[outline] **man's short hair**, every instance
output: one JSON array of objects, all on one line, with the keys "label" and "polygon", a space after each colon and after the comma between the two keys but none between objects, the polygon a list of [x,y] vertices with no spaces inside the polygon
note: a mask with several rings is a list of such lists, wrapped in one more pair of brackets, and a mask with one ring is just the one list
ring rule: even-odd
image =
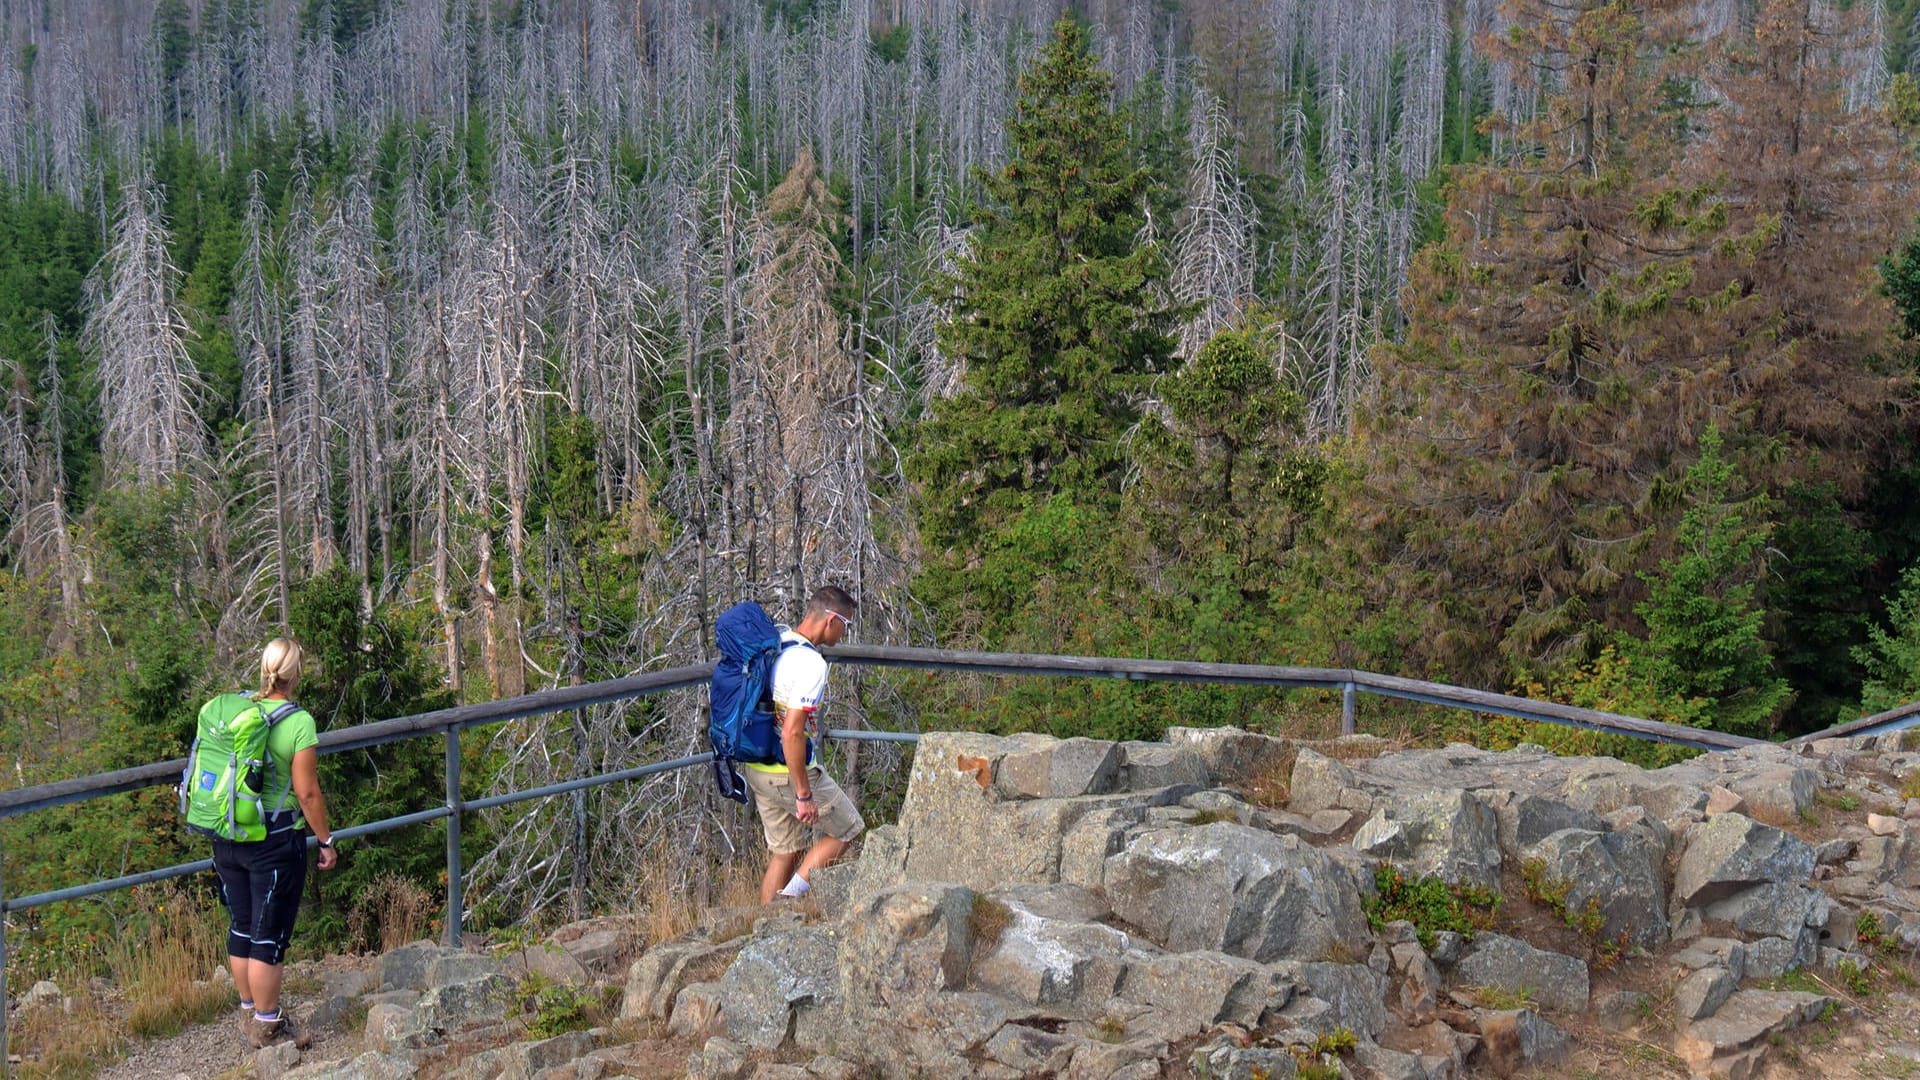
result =
[{"label": "man's short hair", "polygon": [[825,585],[814,590],[810,596],[806,609],[805,615],[823,614],[830,611],[849,619],[857,613],[857,604],[850,594],[840,587],[832,585]]}]

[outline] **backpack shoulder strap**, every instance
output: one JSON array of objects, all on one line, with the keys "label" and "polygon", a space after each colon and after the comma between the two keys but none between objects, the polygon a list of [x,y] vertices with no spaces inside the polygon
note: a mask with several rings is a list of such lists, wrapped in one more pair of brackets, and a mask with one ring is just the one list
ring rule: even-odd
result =
[{"label": "backpack shoulder strap", "polygon": [[300,706],[292,701],[286,701],[265,715],[265,720],[269,728],[286,717],[300,710]]}]

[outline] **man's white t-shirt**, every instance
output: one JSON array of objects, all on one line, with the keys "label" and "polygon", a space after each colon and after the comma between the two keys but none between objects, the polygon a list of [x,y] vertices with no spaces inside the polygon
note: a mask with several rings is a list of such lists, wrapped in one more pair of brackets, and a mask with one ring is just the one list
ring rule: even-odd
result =
[{"label": "man's white t-shirt", "polygon": [[825,697],[828,667],[825,659],[805,637],[790,629],[782,631],[782,644],[792,643],[794,647],[784,648],[777,660],[772,675],[772,698],[780,709],[817,709]]},{"label": "man's white t-shirt", "polygon": [[[813,714],[822,705],[826,692],[828,668],[826,660],[805,637],[790,629],[783,629],[781,637],[784,647],[776,662],[772,676],[772,696],[778,716],[784,716],[785,711],[796,708],[806,710],[808,715],[809,755],[812,755]],[[748,764],[747,767],[766,772],[783,773],[789,771],[785,765]]]}]

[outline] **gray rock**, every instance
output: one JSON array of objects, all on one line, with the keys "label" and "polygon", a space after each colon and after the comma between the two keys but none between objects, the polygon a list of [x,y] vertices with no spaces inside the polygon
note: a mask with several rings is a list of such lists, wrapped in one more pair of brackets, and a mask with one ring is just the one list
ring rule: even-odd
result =
[{"label": "gray rock", "polygon": [[1727,788],[1740,797],[1754,813],[1777,815],[1782,818],[1796,818],[1812,804],[1818,786],[1816,772],[1804,767],[1777,767],[1730,777],[1725,782]]},{"label": "gray rock", "polygon": [[428,976],[429,968],[435,960],[447,955],[465,955],[462,950],[450,948],[426,941],[420,941],[383,953],[376,962],[377,986],[380,991],[404,990],[425,991],[431,984]]},{"label": "gray rock", "polygon": [[1008,751],[1000,759],[994,773],[994,788],[1003,799],[1065,798],[1110,792],[1115,789],[1124,758],[1119,746],[1111,742],[1081,738],[1060,740],[1042,736],[1030,738],[1026,746]]},{"label": "gray rock", "polygon": [[580,1059],[595,1049],[593,1037],[586,1031],[574,1031],[543,1040],[518,1042],[476,1055],[462,1066],[460,1074],[472,1080],[531,1080],[536,1074]]},{"label": "gray rock", "polygon": [[1667,901],[1662,884],[1660,853],[1650,840],[1635,834],[1568,829],[1549,835],[1528,851],[1529,857],[1543,860],[1548,875],[1569,885],[1566,901],[1569,910],[1585,911],[1593,901],[1604,920],[1601,939],[1616,942],[1623,933],[1632,944],[1652,949],[1667,941]]},{"label": "gray rock", "polygon": [[806,927],[756,937],[746,942],[720,982],[728,1038],[751,1048],[772,1050],[786,1042],[792,1032],[794,1011],[797,1005],[830,1003],[838,997],[838,942],[827,930]]},{"label": "gray rock", "polygon": [[426,988],[468,981],[491,975],[510,977],[525,968],[509,969],[509,958],[461,951],[445,951],[428,959],[426,975]]},{"label": "gray rock", "polygon": [[688,1080],[741,1080],[746,1070],[746,1053],[743,1047],[722,1036],[716,1036],[707,1041],[702,1048],[691,1053],[687,1063]]},{"label": "gray rock", "polygon": [[1351,957],[1363,956],[1371,943],[1353,875],[1323,852],[1292,839],[1225,822],[1190,828],[1147,831],[1133,838],[1123,851],[1107,859],[1106,893],[1116,915],[1137,927],[1157,943],[1173,951],[1217,950],[1264,962],[1282,959],[1318,960],[1339,952]]},{"label": "gray rock", "polygon": [[690,983],[682,988],[675,997],[668,1023],[669,1032],[674,1036],[700,1042],[724,1032],[723,993],[719,981]]},{"label": "gray rock", "polygon": [[1071,1061],[1060,1080],[1112,1080],[1126,1069],[1136,1068],[1129,1076],[1139,1076],[1137,1066],[1146,1066],[1154,1070],[1146,1075],[1156,1075],[1168,1049],[1166,1043],[1155,1040],[1138,1040],[1118,1043],[1084,1042],[1076,1047]]},{"label": "gray rock", "polygon": [[1071,1059],[1076,1044],[1068,1038],[1016,1023],[1010,1023],[1003,1026],[986,1044],[986,1052],[991,1059],[1027,1075],[1055,1073],[1065,1068]]},{"label": "gray rock", "polygon": [[1251,733],[1233,727],[1211,728],[1169,727],[1164,740],[1169,746],[1190,750],[1199,757],[1212,783],[1238,787],[1276,775],[1285,775],[1291,770],[1295,748],[1293,740]]},{"label": "gray rock", "polygon": [[1522,1069],[1557,1063],[1566,1057],[1570,1041],[1562,1031],[1530,1009],[1505,1011],[1478,1011],[1478,1018],[1481,1041],[1479,1052],[1499,1075],[1514,1075]]},{"label": "gray rock", "polygon": [[1703,915],[1722,920],[1749,934],[1796,939],[1808,928],[1817,929],[1825,927],[1831,912],[1831,903],[1823,892],[1813,886],[1801,883],[1771,882],[1752,886],[1702,906]]},{"label": "gray rock", "polygon": [[[1033,740],[1005,740],[969,733],[927,733],[916,750],[912,778],[900,816],[898,841],[904,854],[894,881],[945,881],[985,892],[1012,883],[1051,883],[1059,880],[1063,838],[1081,817],[1110,809],[1171,804],[1191,791],[1175,787],[1154,792],[1008,800],[994,777],[1010,756],[1040,745]],[[853,893],[856,901],[870,879],[864,866]],[[885,879],[877,868],[871,877],[877,890]],[[1053,751],[1043,751],[1051,778]]]},{"label": "gray rock", "polygon": [[1497,820],[1492,810],[1479,798],[1461,789],[1442,789],[1407,798],[1387,798],[1353,838],[1351,846],[1357,851],[1394,862],[1415,874],[1437,877],[1450,883],[1498,888],[1500,876],[1500,849],[1497,839]]},{"label": "gray rock", "polygon": [[621,1017],[625,1019],[649,1018],[665,1019],[672,1009],[675,998],[684,986],[698,979],[700,969],[714,963],[713,958],[721,957],[721,950],[703,939],[685,937],[662,943],[646,951],[630,965],[623,998]]},{"label": "gray rock", "polygon": [[808,895],[815,903],[823,921],[837,921],[845,913],[857,873],[856,863],[842,861],[816,870],[809,881],[810,887]]},{"label": "gray rock", "polygon": [[1596,1023],[1610,1031],[1623,1032],[1635,1027],[1650,1008],[1651,1000],[1648,994],[1636,991],[1618,990],[1594,997],[1591,1007],[1591,1013]]},{"label": "gray rock", "polygon": [[906,840],[897,824],[883,824],[869,829],[864,833],[860,856],[853,864],[853,877],[847,889],[846,906],[891,886],[902,883],[906,875]]},{"label": "gray rock", "polygon": [[818,1055],[809,1062],[806,1068],[808,1075],[819,1080],[857,1080],[861,1070],[855,1063],[830,1055]]},{"label": "gray rock", "polygon": [[413,1013],[424,1027],[450,1035],[504,1020],[510,1011],[514,984],[499,974],[483,974],[476,978],[432,987],[424,993]]},{"label": "gray rock", "polygon": [[1574,806],[1562,800],[1537,794],[1506,791],[1487,792],[1485,800],[1495,813],[1500,850],[1503,855],[1517,861],[1525,857],[1524,852],[1548,836],[1566,829],[1580,829],[1596,832],[1604,831],[1606,827],[1599,815],[1588,809]]},{"label": "gray rock", "polygon": [[42,1008],[62,1008],[67,999],[57,983],[44,979],[35,982],[19,999],[17,1007],[23,1010]]},{"label": "gray rock", "polygon": [[258,1051],[254,1056],[254,1074],[257,1080],[277,1080],[290,1070],[297,1066],[301,1057],[301,1052],[293,1042],[283,1040]]},{"label": "gray rock", "polygon": [[1746,943],[1746,978],[1763,980],[1777,978],[1804,965],[1811,958],[1800,939],[1789,940],[1777,937],[1764,937]]},{"label": "gray rock", "polygon": [[1783,831],[1739,815],[1725,814],[1690,827],[1674,880],[1673,897],[1681,905],[1701,906],[1759,884],[1803,882],[1813,873],[1814,850],[1803,841]]},{"label": "gray rock", "polygon": [[1726,968],[1708,967],[1694,971],[1680,981],[1675,990],[1674,1005],[1675,1014],[1678,1019],[1689,1022],[1712,1016],[1731,995],[1738,986],[1738,981]]},{"label": "gray rock", "polygon": [[408,1080],[419,1071],[408,1057],[398,1055],[368,1052],[348,1061],[320,1063],[300,1067],[282,1075],[285,1080]]},{"label": "gray rock", "polygon": [[750,1075],[750,1080],[811,1080],[811,1075],[806,1067],[798,1065],[775,1063],[762,1063]]},{"label": "gray rock", "polygon": [[1351,769],[1341,762],[1302,746],[1295,755],[1289,788],[1288,810],[1298,815],[1310,815],[1319,811],[1343,806],[1342,797],[1347,790],[1355,787],[1358,781]]},{"label": "gray rock", "polygon": [[1725,968],[1736,984],[1746,977],[1747,945],[1735,939],[1702,937],[1696,940],[1687,948],[1674,953],[1667,959],[1678,971],[1689,972],[1709,968]]},{"label": "gray rock", "polygon": [[1213,782],[1200,755],[1190,748],[1166,743],[1130,741],[1120,744],[1123,763],[1123,784],[1126,791],[1145,791],[1174,786],[1206,786]]},{"label": "gray rock", "polygon": [[1320,962],[1275,965],[1297,984],[1301,992],[1328,1006],[1330,1018],[1335,1025],[1351,1029],[1365,1039],[1377,1039],[1387,1026],[1388,1015],[1385,1005],[1386,977],[1364,965]]},{"label": "gray rock", "polygon": [[[849,1000],[863,1005],[884,1006],[963,986],[973,953],[972,922],[977,893],[960,885],[907,883],[863,899],[848,912],[839,925],[836,968],[841,991]],[[731,1029],[733,1006],[730,998],[726,1005]]]},{"label": "gray rock", "polygon": [[1539,949],[1506,935],[1484,933],[1476,936],[1472,952],[1457,964],[1451,975],[1457,985],[1496,987],[1511,992],[1530,991],[1532,1001],[1546,1008],[1570,1011],[1583,1011],[1588,1007],[1589,977],[1586,963],[1572,957]]},{"label": "gray rock", "polygon": [[1031,1005],[1061,1006],[1082,1011],[1094,1009],[1116,993],[1130,956],[1138,953],[1127,933],[1096,923],[1055,919],[1037,913],[1017,900],[995,896],[985,902],[1006,905],[1007,923],[992,946],[978,942],[979,955],[974,959],[971,976],[977,986]]},{"label": "gray rock", "polygon": [[1106,859],[1120,851],[1146,817],[1147,808],[1136,806],[1102,810],[1087,814],[1077,819],[1060,841],[1058,881],[1088,889],[1103,889]]},{"label": "gray rock", "polygon": [[1362,1042],[1355,1049],[1352,1060],[1355,1075],[1370,1080],[1429,1080],[1428,1071],[1417,1056],[1389,1049],[1374,1043]]},{"label": "gray rock", "polygon": [[1815,848],[1816,864],[1821,865],[1836,865],[1841,864],[1854,857],[1858,845],[1856,841],[1844,838],[1835,838],[1822,843]]},{"label": "gray rock", "polygon": [[369,1006],[363,1026],[363,1043],[367,1050],[380,1053],[388,1053],[425,1047],[442,1041],[440,1034],[429,1029],[411,1006],[396,1003],[382,1002]]},{"label": "gray rock", "polygon": [[1128,966],[1120,990],[1120,997],[1156,1008],[1195,1034],[1218,1022],[1232,1022],[1248,1028],[1256,1027],[1266,1010],[1284,1008],[1291,996],[1292,983],[1271,969],[1254,962],[1220,953],[1203,951],[1147,957]]},{"label": "gray rock", "polygon": [[1730,997],[1712,1017],[1686,1026],[1679,1034],[1673,1049],[1695,1073],[1726,1072],[1723,1062],[1755,1050],[1763,1051],[1768,1038],[1820,1017],[1833,1000],[1822,995],[1785,991],[1740,990]]},{"label": "gray rock", "polygon": [[1298,1063],[1290,1052],[1284,1049],[1244,1046],[1223,1039],[1209,1042],[1194,1050],[1189,1062],[1194,1074],[1214,1080],[1292,1080],[1298,1075]]}]

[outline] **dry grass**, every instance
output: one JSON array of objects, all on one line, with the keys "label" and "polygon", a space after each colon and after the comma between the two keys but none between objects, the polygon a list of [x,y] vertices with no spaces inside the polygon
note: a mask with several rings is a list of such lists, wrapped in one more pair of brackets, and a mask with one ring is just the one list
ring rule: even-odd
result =
[{"label": "dry grass", "polygon": [[436,910],[434,899],[425,889],[401,875],[389,873],[376,876],[351,906],[347,920],[348,939],[357,947],[386,952],[420,939],[426,935]]},{"label": "dry grass", "polygon": [[126,1033],[109,1013],[84,994],[75,995],[71,1015],[56,1007],[41,1007],[18,1014],[11,1030],[10,1050],[23,1058],[14,1075],[27,1080],[76,1080],[93,1077],[102,1064],[118,1057],[126,1043]]},{"label": "dry grass", "polygon": [[[679,937],[698,926],[704,907],[697,892],[685,882],[686,869],[659,858],[649,862],[641,871],[633,908],[639,933],[648,946]],[[765,870],[765,854],[757,851],[752,857],[739,859],[719,869],[712,885],[711,907],[751,906],[759,903],[760,882]]]},{"label": "dry grass", "polygon": [[1920,770],[1910,771],[1902,778],[1899,793],[1903,800],[1909,799],[1920,798]]},{"label": "dry grass", "polygon": [[968,926],[973,942],[973,954],[979,956],[991,951],[998,943],[1012,920],[1012,911],[1007,905],[985,895],[975,893],[968,917]]},{"label": "dry grass", "polygon": [[1290,785],[1293,762],[1290,754],[1288,760],[1251,778],[1243,787],[1242,793],[1252,805],[1268,809],[1284,809],[1290,800]]},{"label": "dry grass", "polygon": [[125,1023],[130,1034],[143,1038],[169,1037],[187,1026],[209,1020],[238,1002],[231,989],[207,981],[208,975],[224,963],[226,918],[220,907],[194,900],[169,883],[143,895],[140,906],[150,906],[149,934],[129,937],[116,948],[112,964],[116,982],[124,987],[129,1005]]},{"label": "dry grass", "polygon": [[1389,752],[1408,748],[1413,744],[1410,740],[1360,733],[1311,744],[1311,748],[1328,757],[1343,761],[1371,760]]},{"label": "dry grass", "polygon": [[216,903],[170,882],[134,891],[133,930],[123,933],[107,955],[109,975],[122,990],[125,1010],[118,1015],[85,991],[81,973],[55,978],[72,997],[72,1013],[56,1008],[40,1008],[22,1014],[12,1031],[11,1050],[21,1055],[20,1077],[41,1078],[91,1077],[103,1064],[119,1057],[130,1037],[149,1038],[169,1037],[189,1025],[210,1021],[237,1003],[232,991],[207,979],[224,962],[225,916]]}]

